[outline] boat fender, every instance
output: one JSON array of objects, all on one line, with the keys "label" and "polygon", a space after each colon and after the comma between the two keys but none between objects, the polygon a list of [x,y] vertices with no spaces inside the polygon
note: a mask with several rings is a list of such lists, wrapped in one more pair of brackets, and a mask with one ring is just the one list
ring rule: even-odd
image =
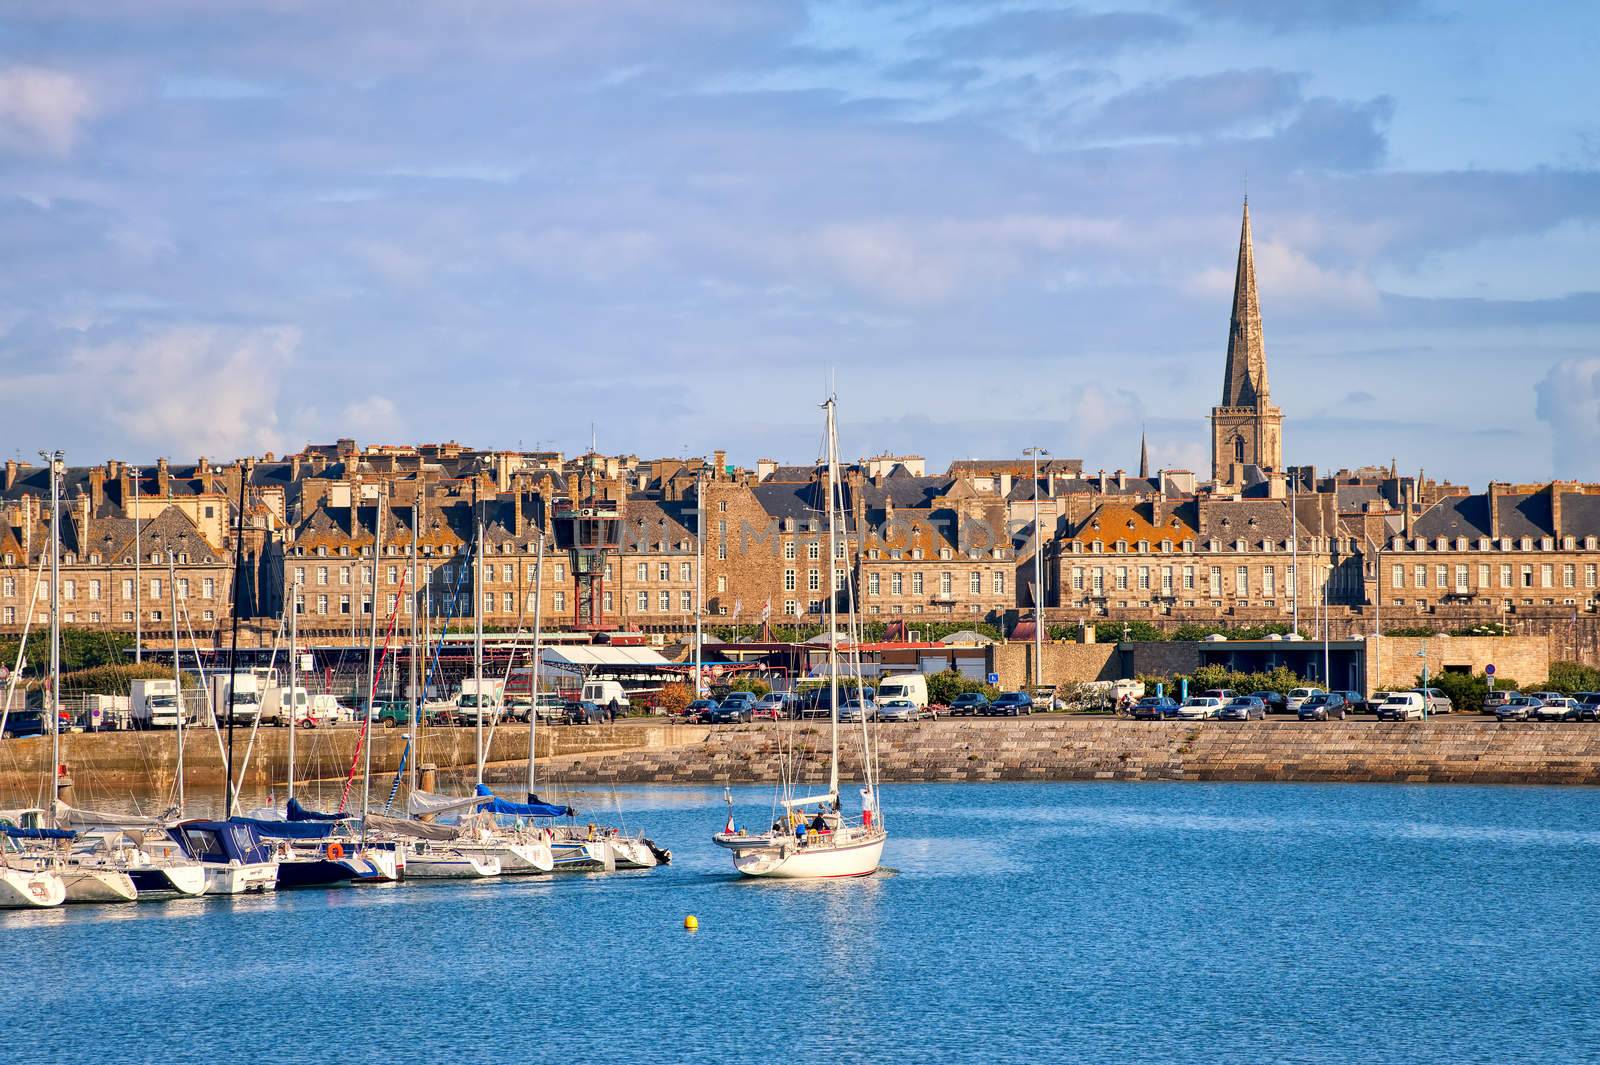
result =
[{"label": "boat fender", "polygon": [[326,857],[330,860],[336,861],[342,859],[345,855],[345,850],[341,843],[333,842],[328,845],[326,849]]}]

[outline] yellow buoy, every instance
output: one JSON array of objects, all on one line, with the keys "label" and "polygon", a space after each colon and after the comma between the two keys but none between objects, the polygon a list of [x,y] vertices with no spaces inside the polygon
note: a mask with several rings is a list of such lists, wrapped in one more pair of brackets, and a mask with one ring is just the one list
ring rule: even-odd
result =
[{"label": "yellow buoy", "polygon": [[693,931],[698,929],[699,925],[697,917],[693,915],[689,915],[684,918],[684,925],[685,929]]}]

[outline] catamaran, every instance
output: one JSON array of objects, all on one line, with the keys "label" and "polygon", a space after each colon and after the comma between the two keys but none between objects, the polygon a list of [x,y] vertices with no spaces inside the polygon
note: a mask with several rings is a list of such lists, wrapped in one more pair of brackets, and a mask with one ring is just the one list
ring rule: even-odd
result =
[{"label": "catamaran", "polygon": [[[826,415],[827,467],[827,518],[830,598],[828,612],[828,658],[830,726],[829,780],[826,794],[795,795],[794,772],[785,772],[779,795],[783,817],[768,830],[752,833],[736,826],[731,792],[725,792],[729,813],[724,829],[712,837],[715,844],[730,851],[736,871],[745,876],[790,879],[840,878],[870,875],[878,869],[887,837],[878,801],[875,761],[865,712],[861,714],[863,783],[859,818],[848,818],[841,804],[839,712],[840,700],[838,590],[845,591],[852,645],[858,649],[860,642],[855,623],[853,589],[840,573],[845,509],[840,485],[834,397],[823,404]],[[856,695],[864,703],[857,649],[854,664]]]}]

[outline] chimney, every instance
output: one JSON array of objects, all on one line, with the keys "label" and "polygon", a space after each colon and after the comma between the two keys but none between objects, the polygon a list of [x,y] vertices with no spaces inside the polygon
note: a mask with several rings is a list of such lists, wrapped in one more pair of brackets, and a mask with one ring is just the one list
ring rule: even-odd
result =
[{"label": "chimney", "polygon": [[101,467],[91,467],[88,474],[89,494],[89,502],[93,511],[98,513],[104,502],[104,484],[107,472]]},{"label": "chimney", "polygon": [[170,476],[168,460],[164,457],[158,459],[157,466],[157,494],[166,498],[170,493]]},{"label": "chimney", "polygon": [[1497,540],[1501,536],[1499,495],[1497,491],[1498,483],[1491,481],[1486,488],[1486,492],[1489,511],[1489,535]]},{"label": "chimney", "polygon": [[775,460],[768,458],[758,459],[756,466],[757,480],[764,481],[773,475],[779,465]]},{"label": "chimney", "polygon": [[5,464],[5,473],[4,486],[6,491],[10,491],[14,486],[17,480],[18,474],[18,463],[14,460],[7,460]]},{"label": "chimney", "polygon": [[723,449],[716,449],[713,453],[713,457],[714,475],[721,475],[726,467],[727,452]]},{"label": "chimney", "polygon": [[1116,469],[1115,476],[1119,491],[1125,491],[1126,487],[1126,476],[1125,471],[1121,469]]},{"label": "chimney", "polygon": [[1105,472],[1103,468],[1097,471],[1097,482],[1099,494],[1105,495],[1107,490],[1106,477]]},{"label": "chimney", "polygon": [[302,457],[299,453],[290,457],[290,478],[291,482],[297,482],[300,478],[301,473]]},{"label": "chimney", "polygon": [[1011,474],[1002,472],[999,476],[999,493],[1002,498],[1009,498],[1012,488],[1013,479]]},{"label": "chimney", "polygon": [[1412,504],[1413,486],[1405,483],[1402,487],[1402,512],[1403,516],[1402,527],[1402,533],[1404,538],[1409,541],[1412,536],[1412,527],[1413,509]]},{"label": "chimney", "polygon": [[1166,471],[1163,469],[1157,472],[1157,479],[1158,497],[1164,500],[1167,494],[1167,478]]},{"label": "chimney", "polygon": [[1564,486],[1559,482],[1551,481],[1549,488],[1552,536],[1554,536],[1559,546],[1563,536],[1562,498]]}]

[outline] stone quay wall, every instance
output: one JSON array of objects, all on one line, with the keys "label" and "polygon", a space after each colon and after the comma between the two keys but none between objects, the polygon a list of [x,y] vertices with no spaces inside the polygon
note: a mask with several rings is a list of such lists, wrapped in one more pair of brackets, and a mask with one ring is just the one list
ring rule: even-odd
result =
[{"label": "stone quay wall", "polygon": [[[1018,720],[965,719],[880,726],[875,733],[882,778],[894,782],[1102,780],[1145,780],[1600,784],[1600,726],[1578,723],[1502,723],[1482,718],[1444,718],[1406,723],[1265,721],[1180,723],[1050,715]],[[763,783],[778,780],[781,751],[789,745],[807,751],[799,779],[816,783],[826,779],[826,724],[721,726],[681,745],[551,759],[541,770],[548,779],[574,783]],[[858,725],[842,732],[846,778],[860,779],[860,734]]]}]

